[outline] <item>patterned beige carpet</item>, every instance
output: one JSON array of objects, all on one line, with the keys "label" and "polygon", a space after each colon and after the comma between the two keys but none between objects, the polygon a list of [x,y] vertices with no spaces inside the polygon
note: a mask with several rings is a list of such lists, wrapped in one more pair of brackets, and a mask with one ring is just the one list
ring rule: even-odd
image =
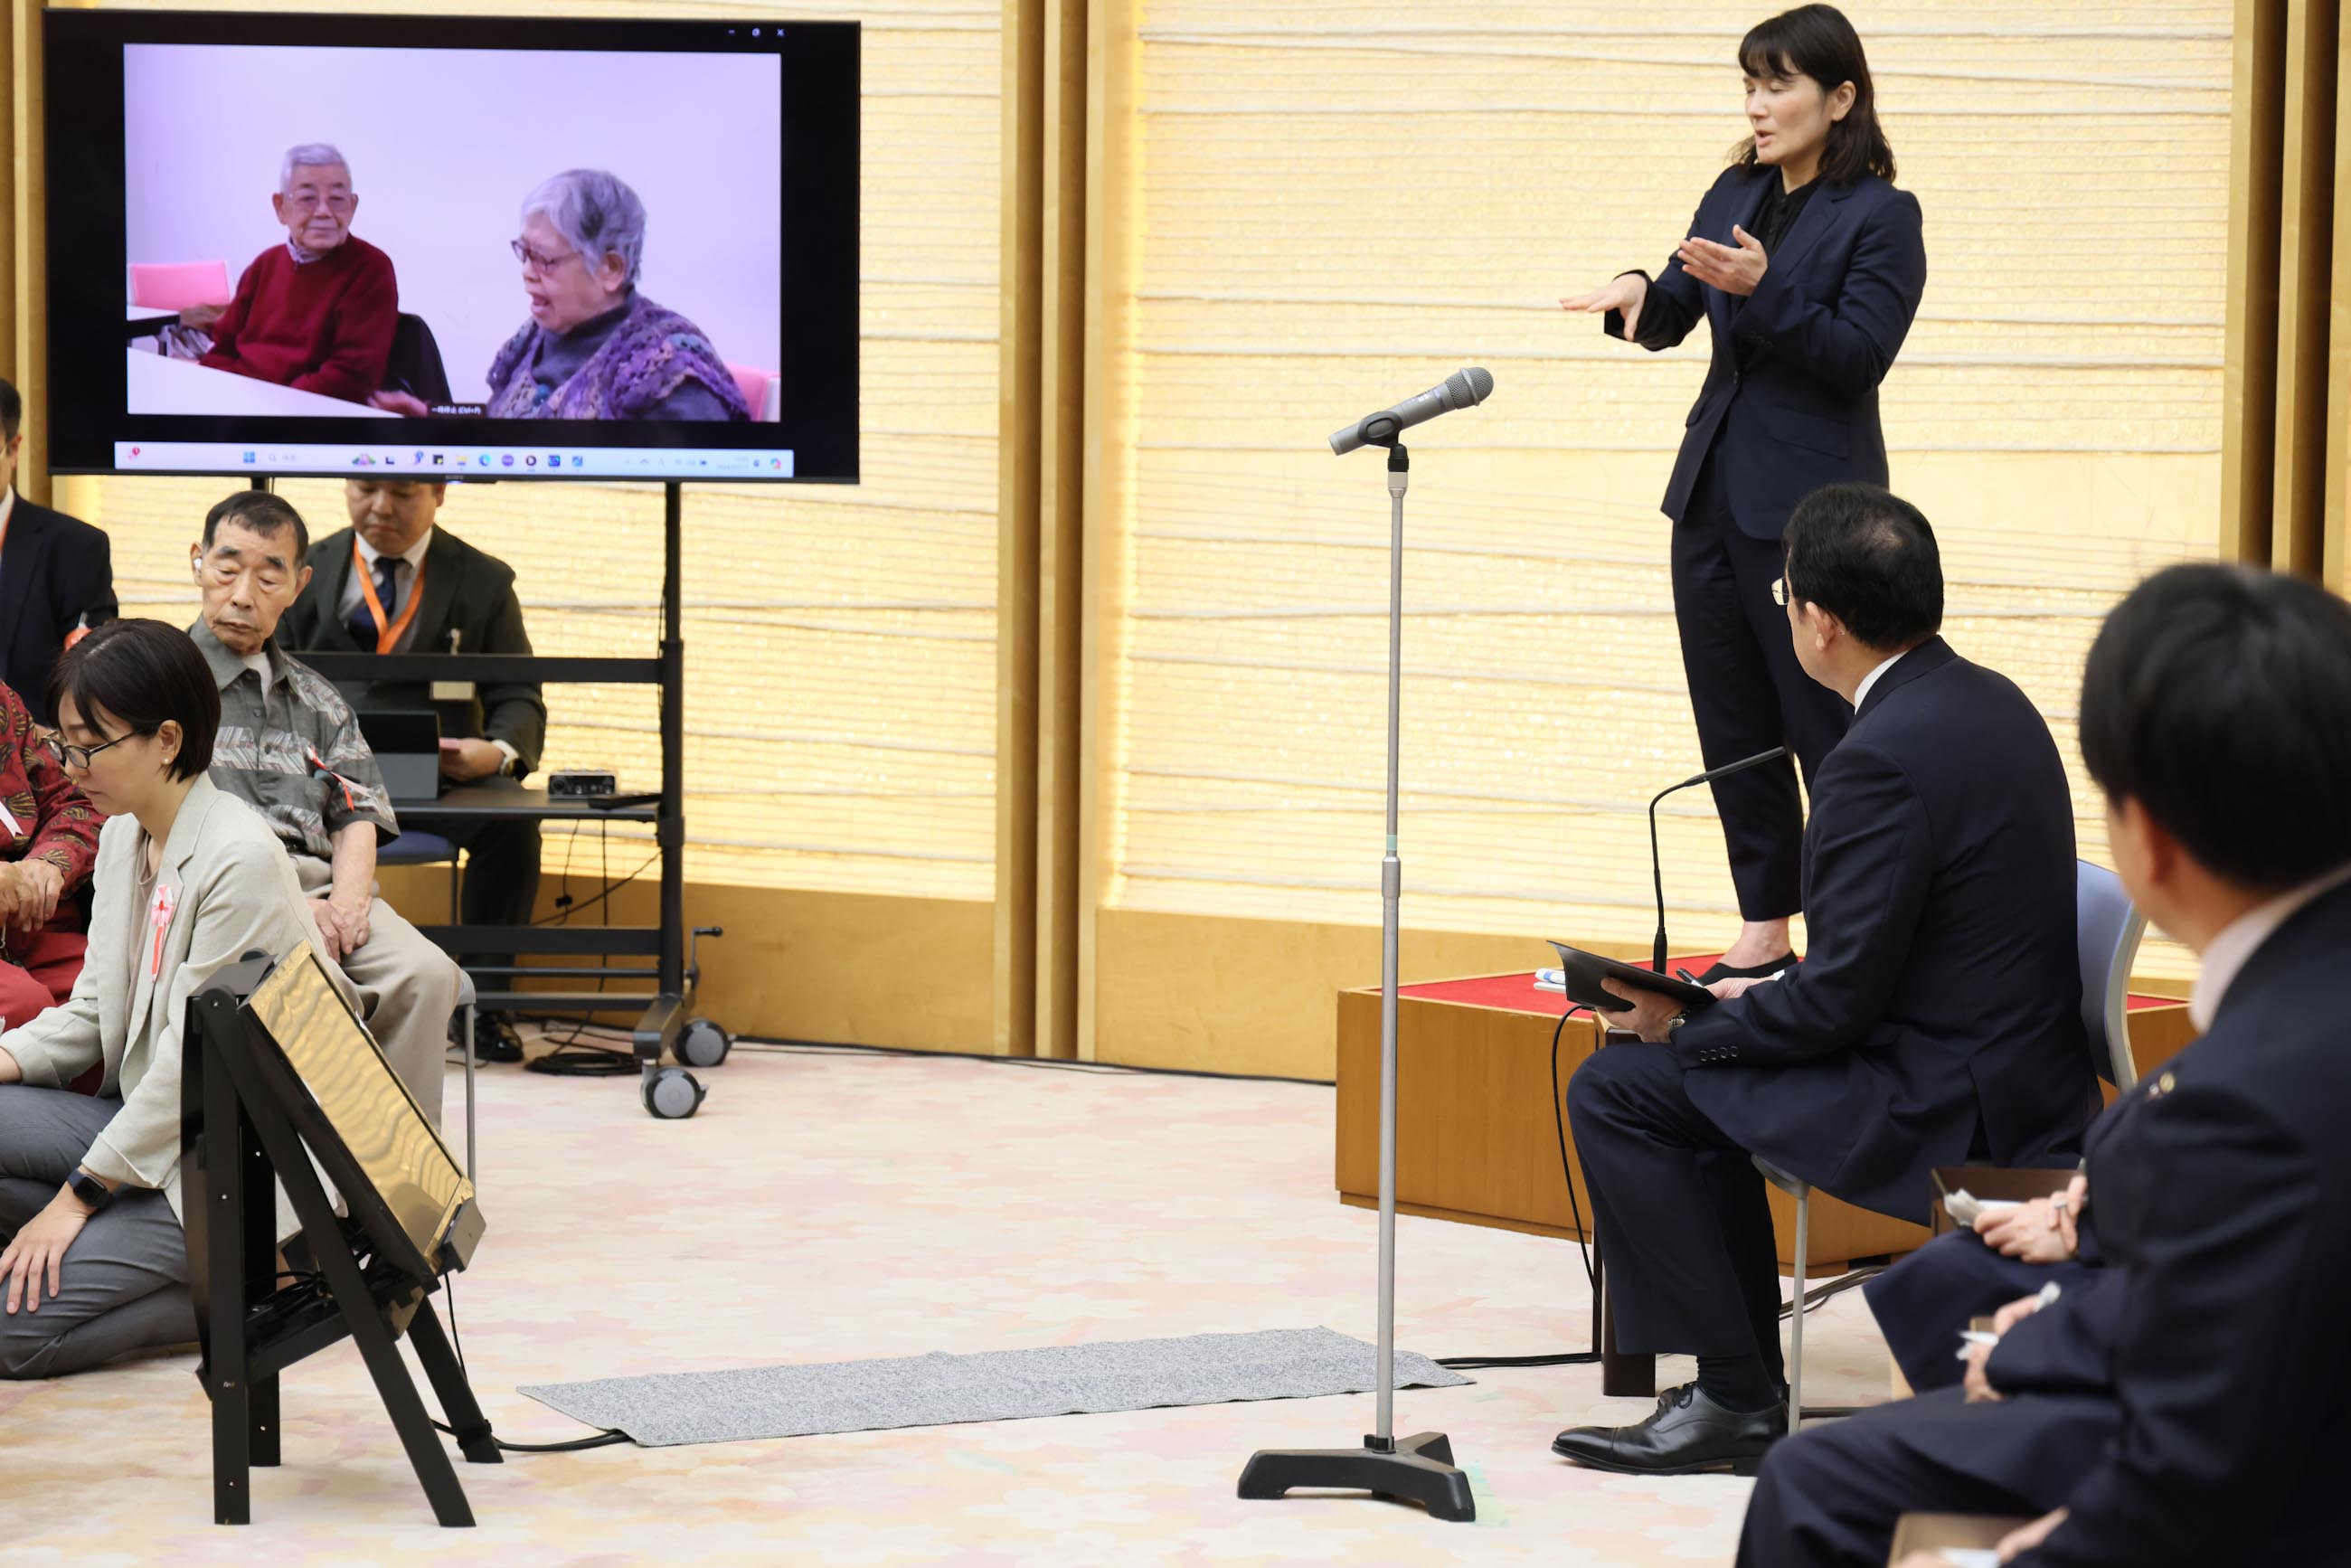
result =
[{"label": "patterned beige carpet", "polygon": [[[494,1068],[480,1079],[486,1241],[456,1291],[457,1320],[480,1399],[506,1438],[545,1441],[582,1434],[514,1390],[523,1383],[1320,1324],[1371,1337],[1374,1219],[1332,1197],[1331,1090],[913,1059],[737,1051],[693,1121],[653,1122],[628,1082],[559,1080]],[[471,1531],[437,1531],[356,1355],[344,1344],[297,1368],[285,1384],[285,1466],[256,1474],[254,1526],[212,1526],[205,1406],[187,1354],[47,1384],[0,1385],[0,1564],[695,1564],[986,1565],[1543,1563],[1557,1568],[1730,1562],[1749,1483],[1720,1476],[1647,1482],[1578,1470],[1547,1453],[1561,1425],[1638,1417],[1646,1406],[1599,1398],[1596,1367],[1475,1374],[1476,1386],[1398,1396],[1398,1430],[1445,1429],[1478,1487],[1478,1523],[1440,1525],[1406,1508],[1349,1499],[1235,1500],[1238,1469],[1255,1448],[1353,1444],[1372,1422],[1369,1395],[656,1450],[622,1447],[459,1469],[481,1524]],[[1399,1345],[1436,1356],[1578,1348],[1588,1296],[1572,1246],[1409,1218],[1400,1223]],[[1815,1401],[1862,1403],[1883,1395],[1885,1357],[1862,1304],[1844,1297],[1816,1315],[1807,1339]]]}]

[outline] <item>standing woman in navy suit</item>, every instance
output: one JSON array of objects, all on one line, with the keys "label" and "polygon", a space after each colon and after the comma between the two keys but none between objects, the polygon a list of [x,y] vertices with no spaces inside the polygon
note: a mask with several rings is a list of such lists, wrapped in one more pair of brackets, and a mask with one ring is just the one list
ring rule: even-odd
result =
[{"label": "standing woman in navy suit", "polygon": [[[1712,358],[1661,508],[1673,520],[1672,578],[1680,644],[1704,760],[1709,768],[1785,744],[1797,756],[1808,784],[1853,717],[1841,697],[1808,679],[1795,659],[1774,588],[1783,576],[1782,530],[1798,499],[1829,482],[1889,480],[1876,393],[1914,319],[1927,277],[1918,201],[1894,187],[1895,158],[1878,124],[1864,46],[1841,11],[1815,3],[1769,19],[1750,31],[1739,48],[1750,135],[1700,202],[1687,237],[1656,279],[1635,270],[1562,305],[1571,311],[1604,311],[1605,333],[1656,351],[1677,346],[1703,318],[1711,329]],[[1801,910],[1802,810],[1792,768],[1781,761],[1714,783],[1743,926],[1707,980],[1771,974],[1792,962],[1789,920]]]}]

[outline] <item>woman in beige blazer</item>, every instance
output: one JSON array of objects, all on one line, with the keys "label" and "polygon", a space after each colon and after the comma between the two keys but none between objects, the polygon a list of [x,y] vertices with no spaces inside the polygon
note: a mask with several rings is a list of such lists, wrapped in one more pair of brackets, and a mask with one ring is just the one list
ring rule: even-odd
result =
[{"label": "woman in beige blazer", "polygon": [[[0,1034],[0,1376],[37,1378],[78,1370],[140,1348],[191,1341],[195,1333],[180,1218],[182,1026],[188,1000],[218,970],[256,949],[275,956],[319,937],[290,862],[264,820],[205,778],[220,715],[217,685],[202,655],[181,631],[153,620],[121,620],[93,631],[56,665],[50,695],[60,724],[50,748],[93,805],[110,818],[101,832],[87,961],[69,999]],[[101,1061],[105,1078],[97,1097],[71,1093],[64,1085]]]}]

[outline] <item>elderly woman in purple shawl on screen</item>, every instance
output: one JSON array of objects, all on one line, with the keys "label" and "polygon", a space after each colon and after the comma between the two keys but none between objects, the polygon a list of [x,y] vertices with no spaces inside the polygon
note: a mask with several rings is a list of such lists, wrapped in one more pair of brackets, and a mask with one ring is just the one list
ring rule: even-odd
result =
[{"label": "elderly woman in purple shawl on screen", "polygon": [[524,199],[521,236],[512,242],[532,319],[496,352],[489,374],[488,415],[501,418],[723,421],[750,417],[741,391],[717,350],[692,321],[642,295],[637,289],[646,220],[643,204],[629,185],[607,171],[569,170],[546,180]]}]

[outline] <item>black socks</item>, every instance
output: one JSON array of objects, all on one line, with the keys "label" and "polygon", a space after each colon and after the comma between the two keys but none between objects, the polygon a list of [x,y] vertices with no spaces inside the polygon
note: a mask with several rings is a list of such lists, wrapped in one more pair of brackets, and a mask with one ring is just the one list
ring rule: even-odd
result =
[{"label": "black socks", "polygon": [[1743,1355],[1698,1356],[1698,1388],[1717,1405],[1740,1415],[1762,1411],[1783,1402],[1784,1395],[1779,1384],[1769,1375],[1760,1356],[1750,1353]]}]

